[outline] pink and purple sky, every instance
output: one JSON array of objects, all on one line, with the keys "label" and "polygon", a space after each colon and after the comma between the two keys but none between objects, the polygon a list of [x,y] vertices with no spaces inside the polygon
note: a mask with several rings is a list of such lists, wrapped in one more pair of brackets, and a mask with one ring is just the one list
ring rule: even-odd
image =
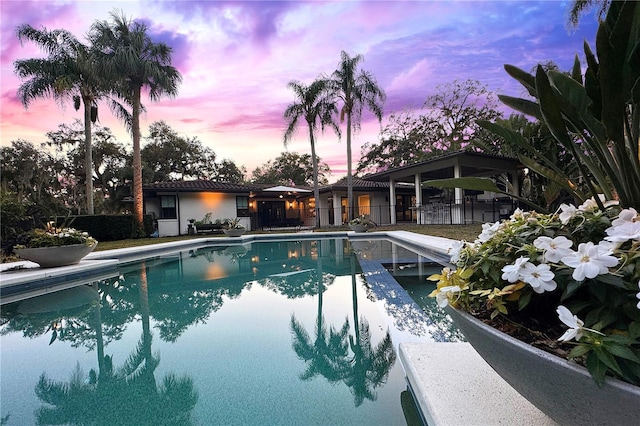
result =
[{"label": "pink and purple sky", "polygon": [[[148,111],[141,123],[144,136],[153,121],[164,120],[181,135],[195,137],[216,152],[218,159],[229,158],[251,171],[285,150],[282,138],[286,125],[281,115],[294,96],[286,86],[291,79],[308,84],[322,73],[330,74],[338,65],[341,50],[364,56],[363,68],[373,73],[386,93],[385,116],[410,108],[419,108],[438,85],[460,80],[476,79],[496,93],[522,95],[520,86],[506,75],[502,65],[511,64],[529,71],[536,63],[552,60],[563,69],[569,69],[577,52],[583,60],[582,44],[585,39],[593,45],[597,23],[593,14],[584,15],[577,30],[566,29],[568,1],[180,1],[26,1],[2,0],[0,7],[1,26],[0,125],[1,145],[5,146],[17,139],[26,139],[37,145],[46,140],[45,133],[83,116],[69,102],[62,106],[49,99],[34,101],[26,111],[15,95],[21,81],[13,74],[13,61],[43,55],[32,42],[21,46],[15,36],[15,27],[24,23],[49,29],[66,28],[82,40],[95,20],[108,20],[110,11],[123,11],[127,17],[146,21],[154,41],[164,41],[173,48],[173,64],[183,75],[178,97],[154,103],[144,99]],[[346,143],[328,131],[318,136],[317,153],[332,169],[331,182],[346,174]],[[368,114],[364,114],[361,132],[356,133],[353,141],[354,169],[363,143],[377,141],[381,125]],[[111,128],[119,141],[131,145],[131,138],[105,105],[101,107],[100,124]],[[298,133],[288,147],[289,152],[311,153],[303,121]]]}]

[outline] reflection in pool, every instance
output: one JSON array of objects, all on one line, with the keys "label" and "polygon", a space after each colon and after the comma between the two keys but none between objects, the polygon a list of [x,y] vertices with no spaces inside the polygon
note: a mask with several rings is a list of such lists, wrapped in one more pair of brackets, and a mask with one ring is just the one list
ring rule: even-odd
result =
[{"label": "reflection in pool", "polygon": [[[415,415],[407,403],[404,375],[395,355],[400,342],[446,340],[449,336],[416,305],[398,285],[390,282],[380,260],[378,269],[362,268],[348,241],[343,238],[255,243],[235,246],[201,248],[120,265],[119,275],[61,292],[3,305],[1,310],[2,386],[2,418],[8,417],[7,424],[88,424],[121,425],[198,424],[403,424]],[[410,251],[399,253],[396,248],[395,259],[416,258]],[[377,251],[384,258],[386,248]]]}]

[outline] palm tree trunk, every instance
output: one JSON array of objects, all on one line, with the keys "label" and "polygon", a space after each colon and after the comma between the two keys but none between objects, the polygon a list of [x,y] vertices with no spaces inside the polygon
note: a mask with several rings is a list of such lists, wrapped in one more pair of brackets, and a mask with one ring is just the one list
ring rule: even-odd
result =
[{"label": "palm tree trunk", "polygon": [[348,190],[347,199],[347,222],[353,219],[353,188],[352,165],[351,135],[351,114],[350,111],[347,115],[347,181]]},{"label": "palm tree trunk", "polygon": [[101,315],[102,299],[99,293],[99,287],[96,281],[91,286],[98,294],[98,301],[94,307],[95,334],[96,342],[96,346],[98,361],[98,375],[99,381],[104,378],[104,376],[106,373],[105,369],[104,348],[104,340],[102,330],[102,320]]},{"label": "palm tree trunk", "polygon": [[356,269],[356,262],[357,262],[355,253],[351,253],[350,257],[350,261],[352,284],[352,302],[353,306],[354,326],[354,331],[355,339],[358,345],[360,344],[360,331],[359,327],[358,306],[357,292]]},{"label": "palm tree trunk", "polygon": [[132,126],[133,148],[133,187],[134,209],[134,214],[135,224],[134,237],[139,237],[143,236],[142,222],[143,220],[143,204],[142,181],[142,173],[141,154],[140,141],[141,137],[140,126],[141,94],[141,87],[134,89],[132,107]]},{"label": "palm tree trunk", "polygon": [[84,112],[84,122],[85,144],[85,173],[86,195],[86,200],[87,214],[92,215],[94,214],[93,192],[93,175],[92,173],[93,169],[92,152],[91,105],[91,100],[83,96]]},{"label": "palm tree trunk", "polygon": [[312,127],[312,123],[309,123],[309,129],[311,149],[312,160],[313,174],[314,196],[315,202],[315,227],[320,228],[319,206],[320,202],[319,194],[318,173],[318,167],[316,154],[315,149],[315,143],[313,131]]},{"label": "palm tree trunk", "polygon": [[323,293],[324,291],[323,270],[321,252],[321,245],[322,241],[318,241],[318,249],[320,254],[318,257],[317,283],[318,287],[318,304],[317,325],[316,325],[318,334],[321,332],[322,328],[323,317],[322,313],[323,303]]}]

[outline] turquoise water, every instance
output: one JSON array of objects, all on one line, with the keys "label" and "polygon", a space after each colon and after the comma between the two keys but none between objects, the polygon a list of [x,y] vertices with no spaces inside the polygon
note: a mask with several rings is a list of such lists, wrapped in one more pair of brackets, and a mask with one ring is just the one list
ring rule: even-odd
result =
[{"label": "turquoise water", "polygon": [[[417,257],[409,251],[395,249],[391,257],[389,243],[376,243],[355,251],[368,266],[364,272],[347,239],[267,242],[183,251],[120,266],[117,276],[64,291],[1,306],[1,415],[8,425],[49,424],[141,425],[216,425],[220,424],[265,425],[403,425],[415,418],[407,397],[404,373],[396,355],[400,342],[442,341],[453,338],[446,325],[432,321],[401,288],[387,279],[395,261],[410,261]],[[372,252],[391,263],[370,260]]]}]

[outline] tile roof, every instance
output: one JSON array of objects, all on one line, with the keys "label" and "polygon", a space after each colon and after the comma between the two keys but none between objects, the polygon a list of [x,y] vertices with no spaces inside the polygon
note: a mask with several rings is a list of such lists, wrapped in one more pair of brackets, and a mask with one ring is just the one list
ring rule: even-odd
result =
[{"label": "tile roof", "polygon": [[228,183],[205,180],[195,180],[191,181],[177,181],[152,183],[144,185],[143,190],[166,190],[184,192],[244,192],[248,193],[252,191],[260,191],[263,187],[256,185],[252,185]]},{"label": "tile roof", "polygon": [[[224,192],[247,193],[253,192],[260,193],[269,188],[277,187],[282,185],[276,184],[240,184],[220,182],[204,180],[193,180],[189,181],[182,181],[160,182],[152,183],[144,185],[143,189],[151,191],[167,191],[190,192]],[[314,188],[300,185],[292,188],[297,188],[304,190],[310,191]]]},{"label": "tile roof", "polygon": [[[381,182],[371,181],[359,178],[354,177],[352,181],[354,190],[376,189],[380,190],[389,188],[389,181]],[[341,189],[347,189],[347,178],[345,177],[332,184],[321,186],[320,189],[321,192],[327,192],[332,190]]]}]

